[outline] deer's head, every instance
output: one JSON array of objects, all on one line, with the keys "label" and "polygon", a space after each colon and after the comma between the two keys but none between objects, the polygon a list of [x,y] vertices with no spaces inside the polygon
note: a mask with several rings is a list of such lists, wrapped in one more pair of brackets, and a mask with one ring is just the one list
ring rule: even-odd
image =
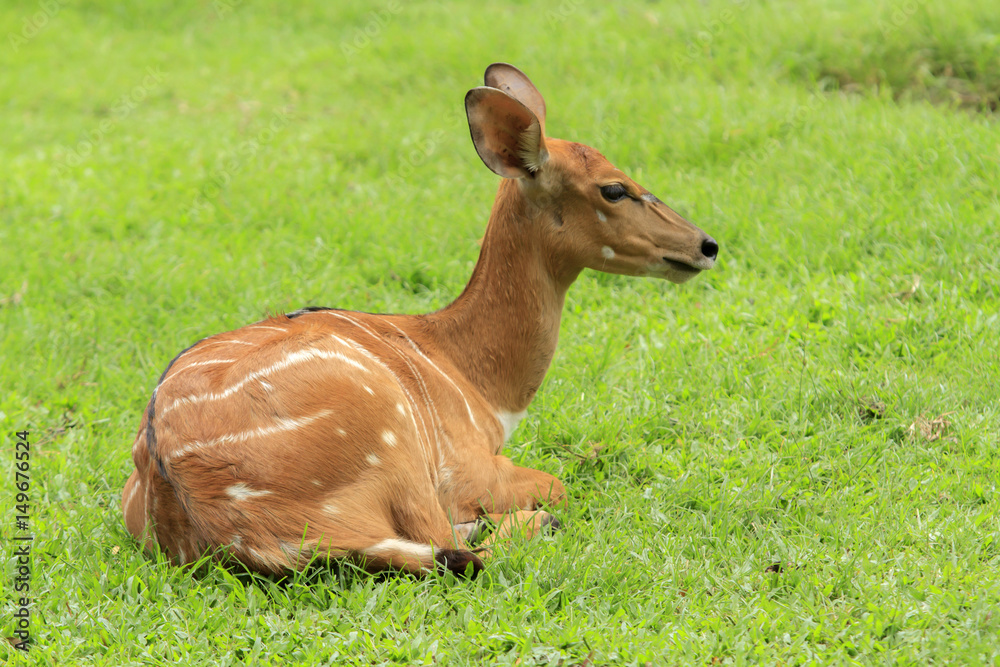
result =
[{"label": "deer's head", "polygon": [[599,151],[578,143],[545,137],[545,101],[530,80],[519,69],[507,64],[493,64],[486,70],[485,85],[468,91],[465,103],[472,139],[480,157],[491,170],[505,178],[514,179],[542,234],[549,236],[546,246],[559,255],[555,260],[570,271],[586,268],[618,274],[662,277],[678,284],[713,266],[718,253],[718,243],[609,162]]}]

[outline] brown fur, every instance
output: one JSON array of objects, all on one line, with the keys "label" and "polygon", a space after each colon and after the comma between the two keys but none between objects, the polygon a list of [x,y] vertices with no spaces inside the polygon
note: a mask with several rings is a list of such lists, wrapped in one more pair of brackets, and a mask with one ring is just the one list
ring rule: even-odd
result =
[{"label": "brown fur", "polygon": [[[122,493],[127,529],[149,549],[157,545],[178,562],[191,562],[210,549],[225,551],[255,571],[276,572],[303,566],[311,557],[353,559],[372,571],[390,568],[422,574],[436,568],[478,572],[483,564],[452,526],[495,514],[501,527],[486,545],[520,526],[530,535],[552,520],[537,508],[562,504],[567,496],[561,481],[547,473],[516,466],[500,454],[505,436],[497,411],[520,413],[530,404],[553,358],[566,291],[583,268],[663,277],[680,282],[711,265],[715,255],[706,256],[708,237],[661,203],[639,198],[647,193],[591,148],[524,132],[545,123],[517,99],[495,88],[476,88],[466,98],[475,144],[487,165],[514,176],[501,182],[476,268],[465,290],[449,307],[427,315],[384,315],[328,310],[276,317],[201,341],[174,360],[152,396],[132,449],[135,468]],[[509,90],[533,91],[532,107],[545,113],[540,94],[514,67],[502,67]],[[622,183],[635,198],[611,204],[600,195],[601,184]]]}]

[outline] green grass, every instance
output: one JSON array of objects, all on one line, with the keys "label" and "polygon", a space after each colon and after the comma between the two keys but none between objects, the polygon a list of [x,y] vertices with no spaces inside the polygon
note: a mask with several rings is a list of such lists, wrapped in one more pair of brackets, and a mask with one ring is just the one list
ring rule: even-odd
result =
[{"label": "green grass", "polygon": [[[1000,664],[1000,453],[1000,200],[1000,125],[992,112],[1000,85],[1000,18],[990,2],[689,2],[634,6],[569,0],[552,10],[517,2],[475,11],[465,4],[231,3],[108,3],[80,1],[0,8],[0,165],[0,422],[3,428],[3,636],[11,635],[14,430],[32,432],[33,650],[27,657],[1,644],[0,654],[18,664],[603,664]],[[556,474],[568,484],[572,503],[556,536],[513,546],[476,581],[368,577],[321,569],[279,584],[210,567],[197,576],[141,554],[122,526],[118,494],[132,466],[128,449],[154,382],[173,354],[203,336],[309,304],[416,313],[441,307],[460,292],[474,264],[497,182],[470,145],[461,99],[493,60],[522,66],[547,98],[549,135],[589,143],[720,241],[718,268],[683,286],[588,273],[570,291],[554,367],[507,452],[517,461]]]}]

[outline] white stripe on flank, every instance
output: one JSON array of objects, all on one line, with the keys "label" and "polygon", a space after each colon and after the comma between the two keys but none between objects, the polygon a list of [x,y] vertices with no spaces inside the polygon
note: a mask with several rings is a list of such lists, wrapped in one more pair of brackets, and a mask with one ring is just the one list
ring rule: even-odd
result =
[{"label": "white stripe on flank", "polygon": [[433,547],[428,544],[423,544],[399,539],[389,538],[363,550],[367,555],[382,556],[386,556],[401,555],[419,560],[428,564],[433,557]]},{"label": "white stripe on flank", "polygon": [[236,344],[252,346],[256,346],[257,344],[253,342],[246,341],[236,339],[213,341],[198,345],[191,351],[200,350],[209,346],[231,344]]},{"label": "white stripe on flank", "polygon": [[[442,446],[442,440],[443,428],[442,421],[422,375],[408,356],[404,354],[391,343],[390,346],[401,360],[406,364],[412,376],[417,382],[417,386],[428,410],[431,418],[431,424],[434,429],[436,442],[438,447],[438,458],[443,457]],[[397,330],[405,339],[410,340],[394,323],[386,322]],[[453,452],[450,442],[445,439],[444,443]],[[378,337],[377,333],[368,329],[372,335]],[[435,471],[435,486],[437,484]],[[428,458],[431,452],[428,450]],[[362,325],[356,322],[358,326]]]},{"label": "white stripe on flank", "polygon": [[278,433],[304,427],[331,414],[331,410],[323,410],[311,416],[300,418],[277,418],[277,424],[236,433],[227,434],[205,441],[195,441],[171,453],[167,457],[168,461],[172,461],[191,452],[225,443],[245,441],[254,438],[269,436]]},{"label": "white stripe on flank", "polygon": [[465,405],[470,420],[474,428],[480,430],[472,410],[464,394],[455,382],[442,370],[437,365],[437,364],[424,354],[408,336],[397,326],[390,322],[393,327],[397,329],[410,346],[423,360],[429,364],[452,385],[461,397]]},{"label": "white stripe on flank", "polygon": [[337,360],[366,372],[370,372],[370,369],[357,361],[339,352],[312,348],[297,350],[288,354],[281,360],[271,365],[251,373],[242,380],[220,392],[189,396],[179,398],[160,412],[158,416],[161,418],[172,410],[180,406],[207,401],[213,401],[225,399],[242,389],[247,383],[297,364],[315,360]]},{"label": "white stripe on flank", "polygon": [[138,490],[142,485],[142,481],[139,479],[137,479],[124,503],[124,512],[127,512]]},{"label": "white stripe on flank", "polygon": [[[424,452],[426,466],[433,479],[433,486],[437,486],[437,474],[436,467],[431,464],[430,440],[427,425],[422,414],[416,409],[417,404],[410,392],[394,371],[383,361],[355,341],[349,341],[352,346],[371,360],[396,380],[396,384],[403,392],[411,407],[411,418],[418,437],[418,441]],[[355,320],[336,311],[319,311],[325,314],[334,316],[354,325],[371,336],[387,345],[412,368],[412,366],[406,356],[387,340],[369,327]],[[433,406],[429,405],[427,409],[431,410]],[[432,413],[431,418],[433,428],[433,414]],[[422,431],[423,437],[419,437]]]},{"label": "white stripe on flank", "polygon": [[271,494],[272,492],[268,490],[257,490],[253,489],[246,484],[241,482],[231,486],[226,489],[226,493],[235,500],[239,501],[247,499]]},{"label": "white stripe on flank", "polygon": [[207,360],[190,362],[180,369],[178,370],[183,370],[187,368],[198,366],[210,365],[222,363],[232,363],[236,361],[235,359],[216,359],[214,360]]},{"label": "white stripe on flank", "polygon": [[245,330],[268,329],[285,333],[288,329],[266,325],[250,325],[244,328]]},{"label": "white stripe on flank", "polygon": [[182,367],[173,371],[171,374],[166,377],[160,385],[161,386],[169,380],[189,369],[195,367],[227,363],[234,363],[236,359],[218,359],[214,360],[210,360],[196,361],[189,363]]}]

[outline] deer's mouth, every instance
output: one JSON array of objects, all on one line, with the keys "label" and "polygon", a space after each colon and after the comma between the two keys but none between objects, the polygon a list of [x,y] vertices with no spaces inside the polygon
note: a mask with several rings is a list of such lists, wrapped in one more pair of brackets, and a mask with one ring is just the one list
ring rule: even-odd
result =
[{"label": "deer's mouth", "polygon": [[664,257],[663,259],[668,267],[679,273],[684,273],[693,275],[699,273],[702,269],[683,262]]}]

